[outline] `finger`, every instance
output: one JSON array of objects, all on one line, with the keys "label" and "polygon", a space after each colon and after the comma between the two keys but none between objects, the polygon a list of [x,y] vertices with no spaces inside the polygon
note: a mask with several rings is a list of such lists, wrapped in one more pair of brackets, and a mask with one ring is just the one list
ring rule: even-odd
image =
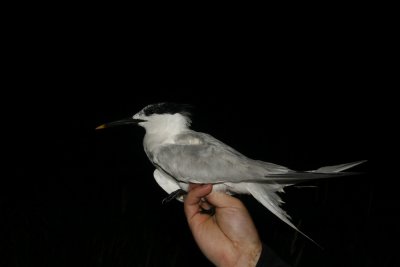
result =
[{"label": "finger", "polygon": [[244,206],[242,202],[238,199],[227,194],[222,192],[213,192],[207,196],[206,199],[210,204],[218,208],[219,207],[231,207],[244,208]]},{"label": "finger", "polygon": [[205,184],[198,184],[190,183],[188,189],[188,191],[190,191],[195,188],[200,187]]},{"label": "finger", "polygon": [[186,216],[189,220],[190,219],[199,212],[199,205],[201,201],[201,199],[207,196],[212,191],[212,187],[211,183],[206,185],[194,185],[190,187],[190,190],[187,195],[184,202],[184,208]]}]

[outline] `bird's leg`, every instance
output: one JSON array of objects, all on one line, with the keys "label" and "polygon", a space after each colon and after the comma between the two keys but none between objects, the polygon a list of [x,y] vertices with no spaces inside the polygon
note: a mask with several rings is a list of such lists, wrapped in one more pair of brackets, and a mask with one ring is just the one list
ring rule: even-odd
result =
[{"label": "bird's leg", "polygon": [[163,205],[164,204],[169,202],[179,197],[183,196],[187,194],[187,192],[181,189],[177,189],[179,190],[174,191],[167,196],[167,197],[162,200]]},{"label": "bird's leg", "polygon": [[[207,214],[211,216],[213,216],[214,215],[216,211],[214,206],[213,206],[204,199],[201,200],[200,209],[200,213],[203,214]],[[208,207],[205,207],[206,206]]]}]

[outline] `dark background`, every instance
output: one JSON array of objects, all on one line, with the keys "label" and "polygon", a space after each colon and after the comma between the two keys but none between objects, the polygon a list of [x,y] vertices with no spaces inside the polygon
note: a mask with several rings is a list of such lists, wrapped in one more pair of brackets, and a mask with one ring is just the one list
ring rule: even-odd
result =
[{"label": "dark background", "polygon": [[376,58],[369,41],[371,37],[356,24],[338,29],[335,23],[307,32],[293,23],[282,35],[290,38],[271,38],[243,31],[245,44],[239,45],[236,38],[221,41],[218,32],[208,41],[195,35],[178,42],[170,36],[167,28],[146,33],[156,39],[143,38],[140,27],[127,33],[112,24],[93,22],[71,28],[68,22],[52,27],[52,20],[46,20],[39,24],[24,23],[8,40],[9,47],[5,75],[7,79],[2,97],[3,178],[1,183],[0,222],[0,266],[211,266],[198,249],[187,226],[181,203],[160,204],[166,195],[152,178],[153,169],[142,148],[143,128],[123,127],[98,131],[93,129],[100,124],[132,116],[148,104],[167,101],[194,105],[192,129],[209,133],[251,158],[277,163],[298,170],[309,170],[324,166],[366,159],[367,163],[354,168],[360,175],[306,183],[317,188],[287,188],[284,207],[303,231],[322,246],[322,250],[287,226],[249,196],[239,196],[250,211],[263,241],[294,266],[395,266],[399,230],[393,179],[375,171],[378,159],[385,161],[389,154],[375,154],[376,143],[384,141],[385,116],[378,113],[386,103],[381,101],[380,78],[373,68]]},{"label": "dark background", "polygon": [[210,265],[197,248],[187,226],[181,203],[175,202],[163,205],[161,201],[166,195],[152,177],[153,168],[145,155],[142,147],[143,129],[129,126],[98,131],[93,129],[100,124],[130,116],[148,104],[164,100],[194,104],[193,129],[209,133],[237,149],[249,157],[281,164],[297,170],[309,170],[323,166],[367,159],[368,162],[355,168],[361,175],[306,183],[318,188],[287,188],[284,207],[303,231],[323,246],[322,250],[301,236],[278,219],[251,197],[241,196],[254,219],[263,241],[294,266],[393,266],[395,253],[391,244],[398,232],[398,215],[394,211],[395,202],[390,188],[382,189],[377,179],[386,179],[373,174],[374,156],[371,152],[374,137],[369,134],[370,115],[364,97],[330,97],[337,92],[324,90],[308,98],[296,98],[304,92],[293,93],[264,86],[254,89],[243,86],[232,88],[183,88],[179,90],[168,88],[133,87],[126,93],[115,93],[110,89],[107,97],[81,101],[67,97],[43,106],[46,110],[30,111],[25,115],[31,119],[10,122],[14,133],[5,146],[10,148],[6,158],[13,160],[6,166],[12,170],[4,176],[8,179],[2,188],[2,236],[3,266],[206,266]]}]

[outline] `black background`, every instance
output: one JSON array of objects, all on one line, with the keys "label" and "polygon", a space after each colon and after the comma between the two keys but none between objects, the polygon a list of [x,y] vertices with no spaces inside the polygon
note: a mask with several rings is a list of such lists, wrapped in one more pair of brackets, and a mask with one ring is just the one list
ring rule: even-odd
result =
[{"label": "black background", "polygon": [[361,175],[306,183],[318,187],[305,189],[287,188],[284,207],[303,231],[322,246],[322,250],[295,232],[249,196],[239,196],[249,209],[263,241],[294,266],[394,266],[396,258],[394,242],[398,233],[398,217],[392,180],[374,171],[376,164],[375,145],[379,140],[376,134],[377,107],[381,105],[377,77],[371,68],[374,57],[360,35],[331,29],[330,34],[305,36],[301,34],[285,39],[269,39],[267,43],[250,35],[246,47],[218,41],[202,42],[195,38],[176,43],[162,35],[158,40],[147,41],[131,32],[130,36],[105,25],[95,30],[89,26],[70,31],[66,25],[45,29],[25,23],[15,39],[11,39],[6,75],[8,80],[3,96],[3,175],[1,190],[1,266],[211,266],[198,249],[187,226],[181,203],[160,204],[166,195],[152,178],[153,168],[144,153],[142,145],[144,130],[138,127],[125,127],[94,131],[99,124],[131,116],[148,104],[167,101],[194,105],[192,129],[209,133],[251,158],[277,163],[298,170],[309,170],[324,166],[366,159],[369,161],[355,168]]}]

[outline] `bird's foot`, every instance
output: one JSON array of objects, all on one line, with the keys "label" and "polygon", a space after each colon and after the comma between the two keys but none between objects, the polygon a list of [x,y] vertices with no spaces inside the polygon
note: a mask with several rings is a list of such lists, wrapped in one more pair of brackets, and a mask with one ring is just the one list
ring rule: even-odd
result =
[{"label": "bird's foot", "polygon": [[202,198],[199,207],[200,205],[200,213],[202,214],[206,214],[210,216],[216,215],[215,214],[216,210],[215,207],[210,204],[206,199]]},{"label": "bird's foot", "polygon": [[168,203],[169,202],[175,199],[185,195],[187,194],[187,192],[181,189],[179,189],[171,193],[165,198],[162,200],[162,204]]},{"label": "bird's foot", "polygon": [[215,207],[211,207],[207,209],[204,209],[202,206],[200,209],[200,213],[203,214],[207,214],[211,216],[215,215],[216,209],[215,211]]}]

